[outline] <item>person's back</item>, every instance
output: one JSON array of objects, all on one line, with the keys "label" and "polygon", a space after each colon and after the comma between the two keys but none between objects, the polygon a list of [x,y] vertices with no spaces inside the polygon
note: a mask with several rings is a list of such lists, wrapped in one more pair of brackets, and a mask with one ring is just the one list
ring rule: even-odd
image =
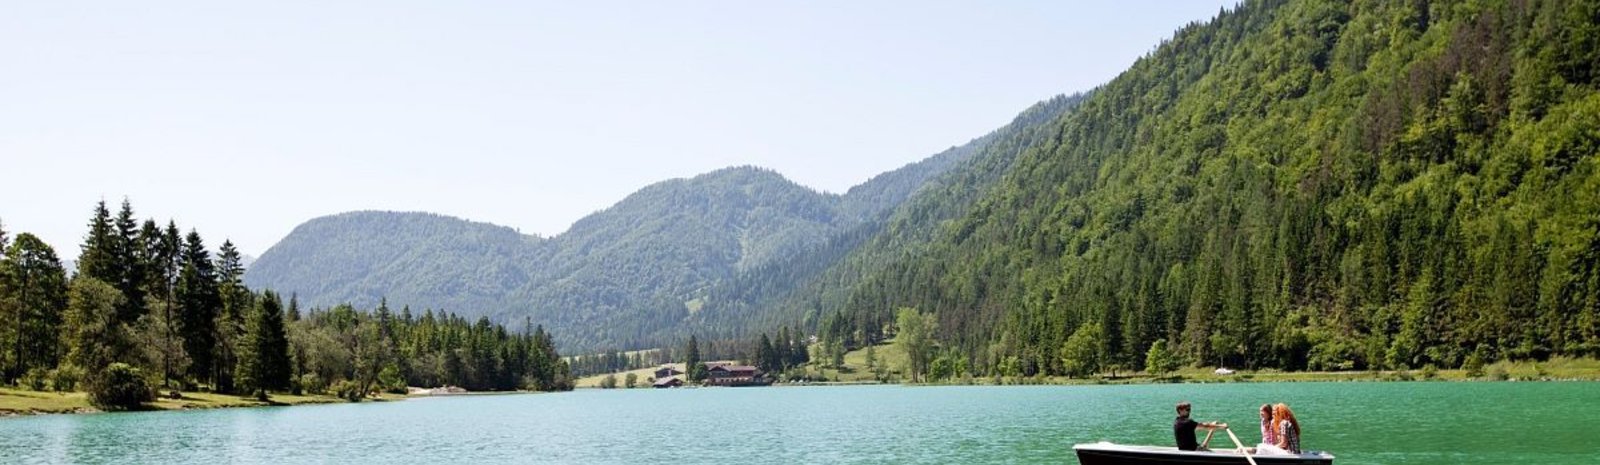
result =
[{"label": "person's back", "polygon": [[1178,449],[1188,451],[1198,450],[1198,444],[1195,431],[1199,424],[1185,415],[1180,415],[1175,420],[1173,426],[1176,444]]},{"label": "person's back", "polygon": [[[1201,423],[1196,422],[1190,418],[1191,407],[1188,402],[1180,402],[1177,406],[1177,416],[1173,425],[1175,441],[1178,449],[1186,451],[1204,450],[1208,444],[1216,428],[1226,428],[1226,424],[1222,424],[1213,422]],[[1206,439],[1202,442],[1197,441],[1195,432],[1197,428],[1205,428],[1209,431]]]}]

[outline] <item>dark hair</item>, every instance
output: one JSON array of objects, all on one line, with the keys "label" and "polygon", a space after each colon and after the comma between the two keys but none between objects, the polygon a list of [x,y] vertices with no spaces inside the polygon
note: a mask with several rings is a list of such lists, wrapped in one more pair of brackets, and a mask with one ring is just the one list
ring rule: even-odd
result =
[{"label": "dark hair", "polygon": [[1260,412],[1266,414],[1272,418],[1274,409],[1272,404],[1263,404],[1260,408]]},{"label": "dark hair", "polygon": [[1181,401],[1176,406],[1176,410],[1181,413],[1181,412],[1190,411],[1191,409],[1191,404],[1186,401]]}]

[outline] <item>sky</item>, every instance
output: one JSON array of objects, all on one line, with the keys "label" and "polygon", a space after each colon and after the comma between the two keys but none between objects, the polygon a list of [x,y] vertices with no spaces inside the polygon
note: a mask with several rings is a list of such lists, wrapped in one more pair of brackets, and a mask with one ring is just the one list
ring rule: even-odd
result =
[{"label": "sky", "polygon": [[426,211],[513,227],[527,234],[556,235],[588,213],[606,208],[645,185],[737,165],[766,166],[809,188],[839,193],[881,172],[911,163],[1000,127],[1029,105],[1058,94],[1086,91],[1109,80],[1187,23],[1207,20],[1233,1],[1009,2],[928,1],[620,2],[455,1],[91,2],[64,0],[0,4],[0,223],[9,233],[34,232],[66,258],[76,257],[95,202],[130,200],[138,216],[197,230],[213,245],[229,238],[246,254],[259,255],[305,220],[352,210]]}]

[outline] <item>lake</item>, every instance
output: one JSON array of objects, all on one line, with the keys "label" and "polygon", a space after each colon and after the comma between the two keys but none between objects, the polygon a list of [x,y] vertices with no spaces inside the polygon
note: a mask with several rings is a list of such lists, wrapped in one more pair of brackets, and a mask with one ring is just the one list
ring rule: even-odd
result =
[{"label": "lake", "polygon": [[[0,419],[0,462],[7,463],[728,463],[744,461],[771,463],[1076,463],[1070,446],[1078,442],[1171,443],[1172,404],[1184,399],[1194,403],[1196,420],[1226,420],[1245,442],[1259,441],[1255,407],[1270,400],[1290,403],[1303,423],[1305,448],[1332,451],[1340,464],[1600,464],[1600,384],[1573,382],[1525,383],[1415,383],[1290,383],[1103,386],[928,387],[882,386],[583,391],[555,394],[460,396],[390,402],[197,411],[45,416]],[[1221,433],[1213,444],[1230,442]]]}]

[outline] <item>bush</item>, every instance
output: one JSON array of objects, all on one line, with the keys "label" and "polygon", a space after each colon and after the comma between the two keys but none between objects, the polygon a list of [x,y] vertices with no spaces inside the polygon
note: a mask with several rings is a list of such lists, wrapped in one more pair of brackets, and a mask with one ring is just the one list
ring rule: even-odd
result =
[{"label": "bush", "polygon": [[1466,372],[1466,376],[1470,378],[1476,378],[1484,376],[1484,362],[1483,358],[1478,351],[1474,351],[1465,360],[1462,367]]},{"label": "bush", "polygon": [[74,391],[85,375],[82,369],[74,365],[63,365],[50,372],[53,389],[58,392]]},{"label": "bush", "polygon": [[331,384],[328,388],[337,396],[351,402],[360,402],[365,396],[365,394],[358,384],[348,380],[341,379]]},{"label": "bush", "polygon": [[140,369],[131,366],[125,363],[118,362],[108,365],[103,373],[91,379],[89,386],[90,403],[104,410],[123,410],[136,409],[146,402],[154,401],[154,395]]},{"label": "bush", "polygon": [[614,374],[608,374],[602,379],[600,383],[600,387],[604,389],[613,389],[617,387],[617,380]]},{"label": "bush", "polygon": [[27,370],[19,380],[21,385],[29,389],[36,391],[42,391],[46,390],[46,382],[48,378],[46,370],[36,367]]},{"label": "bush", "polygon": [[1500,381],[1507,381],[1510,377],[1509,373],[1506,368],[1502,365],[1498,365],[1493,368],[1491,375],[1493,379]]},{"label": "bush", "polygon": [[397,367],[391,365],[386,367],[380,372],[378,381],[382,390],[385,392],[395,394],[407,394],[407,388],[406,384]]},{"label": "bush", "polygon": [[631,372],[626,375],[625,380],[625,386],[630,389],[635,388],[637,384],[638,378],[636,374]]},{"label": "bush", "polygon": [[1426,364],[1422,369],[1422,375],[1424,379],[1435,379],[1438,375],[1438,370],[1436,366],[1432,364]]},{"label": "bush", "polygon": [[295,387],[304,393],[315,394],[322,394],[327,392],[327,385],[316,373],[305,373],[294,380]]}]

